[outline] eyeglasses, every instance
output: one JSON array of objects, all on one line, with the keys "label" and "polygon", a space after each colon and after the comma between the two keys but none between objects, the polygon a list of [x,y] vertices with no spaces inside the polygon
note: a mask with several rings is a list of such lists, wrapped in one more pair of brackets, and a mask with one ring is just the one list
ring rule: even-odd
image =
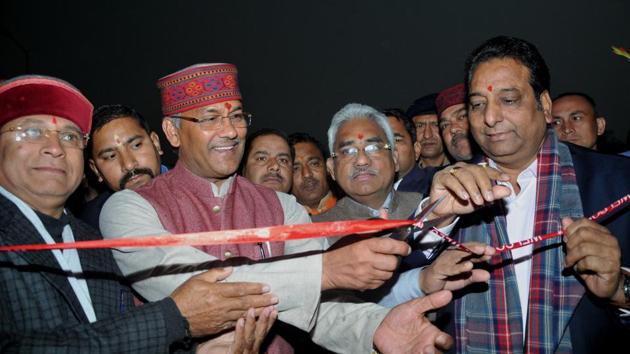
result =
[{"label": "eyeglasses", "polygon": [[207,116],[203,118],[199,118],[182,116],[172,116],[172,118],[177,118],[193,122],[198,124],[204,130],[216,130],[221,129],[224,118],[229,119],[231,125],[235,128],[244,128],[248,127],[251,123],[252,118],[252,114],[246,113],[235,113],[225,116],[217,115]]},{"label": "eyeglasses", "polygon": [[69,148],[84,149],[89,138],[89,135],[80,133],[79,131],[73,130],[63,130],[47,129],[39,127],[30,127],[16,126],[0,132],[0,134],[9,133],[15,133],[15,142],[26,142],[39,144],[44,143],[46,139],[50,138],[52,132],[55,132],[58,140],[61,146]]},{"label": "eyeglasses", "polygon": [[366,144],[363,148],[359,148],[355,146],[347,146],[343,147],[337,152],[332,152],[331,155],[332,159],[338,158],[341,160],[349,160],[357,157],[360,150],[364,151],[365,154],[370,157],[377,157],[389,149],[391,152],[391,147],[389,144],[379,143]]}]

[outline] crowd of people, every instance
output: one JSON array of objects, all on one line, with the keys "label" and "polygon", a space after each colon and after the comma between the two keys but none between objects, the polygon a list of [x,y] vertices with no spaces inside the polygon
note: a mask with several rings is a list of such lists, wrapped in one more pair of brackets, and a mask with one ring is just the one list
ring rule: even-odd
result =
[{"label": "crowd of people", "polygon": [[[385,219],[414,219],[429,204],[438,203],[423,221],[435,223],[437,230],[410,229],[406,239],[396,235],[404,230],[384,230],[368,237],[356,235],[254,243],[166,247],[135,247],[33,251],[0,251],[0,352],[106,352],[291,353],[295,352],[386,353],[592,353],[617,351],[629,330],[626,310],[630,304],[630,225],[627,206],[599,224],[587,217],[630,192],[630,158],[596,151],[607,123],[588,94],[570,91],[551,98],[549,69],[535,45],[518,38],[502,36],[486,40],[467,57],[464,82],[418,98],[407,108],[376,109],[364,104],[348,103],[331,117],[325,146],[307,132],[286,133],[274,126],[249,132],[254,117],[246,111],[237,80],[237,68],[230,64],[195,64],[159,79],[165,143],[135,108],[114,104],[95,108],[77,88],[59,78],[29,75],[0,82],[0,246],[128,238],[350,220]],[[496,247],[559,231],[564,235],[500,253]],[[177,152],[177,163],[167,167],[160,160],[166,143]],[[444,240],[444,233],[465,246],[457,248]]]}]

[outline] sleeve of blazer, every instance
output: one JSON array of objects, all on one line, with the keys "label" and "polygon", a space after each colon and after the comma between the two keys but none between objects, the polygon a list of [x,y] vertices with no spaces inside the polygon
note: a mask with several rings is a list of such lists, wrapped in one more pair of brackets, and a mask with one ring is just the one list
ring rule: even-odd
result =
[{"label": "sleeve of blazer", "polygon": [[62,327],[46,330],[29,331],[19,330],[7,323],[2,324],[0,334],[0,353],[20,353],[29,352],[52,353],[120,353],[124,352],[167,353],[171,350],[177,349],[177,341],[183,339],[186,334],[186,323],[172,299],[168,298],[161,301],[134,308],[122,314],[112,317],[99,320],[93,323]]}]

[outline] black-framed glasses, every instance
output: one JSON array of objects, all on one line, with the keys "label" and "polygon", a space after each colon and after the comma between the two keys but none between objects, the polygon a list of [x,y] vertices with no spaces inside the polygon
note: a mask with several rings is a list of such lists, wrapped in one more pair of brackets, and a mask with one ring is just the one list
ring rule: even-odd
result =
[{"label": "black-framed glasses", "polygon": [[245,128],[249,126],[251,122],[253,115],[249,113],[242,112],[238,112],[225,116],[217,115],[206,116],[202,118],[191,117],[181,116],[182,115],[171,116],[171,118],[176,118],[185,120],[196,123],[204,130],[216,130],[221,129],[223,123],[223,119],[228,119],[231,125],[235,128]]},{"label": "black-framed glasses", "polygon": [[84,149],[87,145],[89,135],[80,132],[72,129],[64,130],[48,129],[40,127],[30,126],[16,126],[0,131],[0,134],[9,133],[14,133],[15,142],[24,142],[42,144],[50,137],[52,132],[56,133],[59,143],[64,147],[80,149]]},{"label": "black-framed glasses", "polygon": [[392,148],[390,144],[384,143],[370,143],[361,148],[354,146],[345,146],[340,148],[338,152],[332,152],[331,155],[332,159],[338,158],[342,160],[348,160],[353,159],[358,156],[359,151],[362,150],[367,156],[372,157],[377,157],[386,151],[391,151]]}]

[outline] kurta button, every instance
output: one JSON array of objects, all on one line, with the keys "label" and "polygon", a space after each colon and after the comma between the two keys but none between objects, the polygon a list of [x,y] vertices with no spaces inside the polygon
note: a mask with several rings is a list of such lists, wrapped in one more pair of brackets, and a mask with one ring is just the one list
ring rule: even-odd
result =
[{"label": "kurta button", "polygon": [[221,209],[219,205],[216,205],[212,207],[212,211],[215,213],[221,212],[220,211]]},{"label": "kurta button", "polygon": [[225,257],[228,258],[232,256],[232,253],[229,251],[225,251],[224,254]]}]

